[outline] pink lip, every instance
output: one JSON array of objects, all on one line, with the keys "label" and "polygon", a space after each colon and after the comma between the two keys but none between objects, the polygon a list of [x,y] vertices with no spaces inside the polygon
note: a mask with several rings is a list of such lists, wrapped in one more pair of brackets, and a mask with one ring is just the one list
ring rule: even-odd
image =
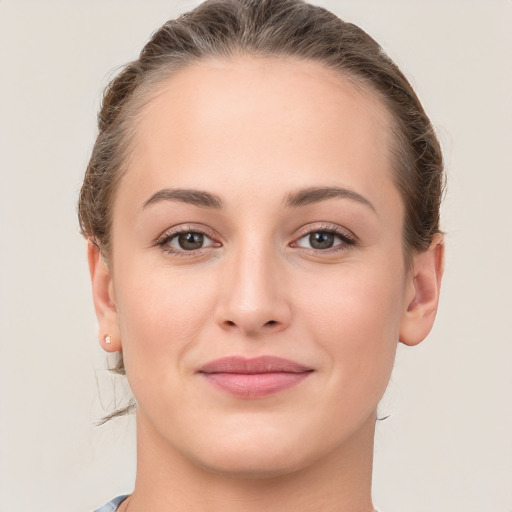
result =
[{"label": "pink lip", "polygon": [[263,356],[249,359],[241,357],[227,357],[212,361],[204,365],[197,371],[212,385],[232,395],[242,398],[256,398],[271,395],[296,385],[312,373],[313,369],[289,360],[271,356]]}]

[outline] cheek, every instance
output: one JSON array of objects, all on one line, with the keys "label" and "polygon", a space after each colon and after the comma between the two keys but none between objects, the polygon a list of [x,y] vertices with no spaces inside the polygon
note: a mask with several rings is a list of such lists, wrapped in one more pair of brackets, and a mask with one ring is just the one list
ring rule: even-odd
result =
[{"label": "cheek", "polygon": [[171,379],[180,373],[180,367],[189,348],[198,337],[205,323],[211,316],[212,305],[215,300],[214,292],[207,282],[196,279],[189,279],[167,268],[157,269],[149,265],[145,270],[136,270],[132,268],[116,286],[116,297],[124,360],[129,381],[136,396],[139,389],[139,381],[151,380],[150,374],[164,380]]},{"label": "cheek", "polygon": [[316,344],[322,348],[327,361],[326,366],[333,383],[332,389],[341,391],[344,403],[366,402],[371,408],[376,406],[386,388],[392,369],[397,345],[404,298],[404,275],[385,264],[380,266],[367,266],[360,268],[344,269],[324,283],[318,282],[313,297],[310,289],[303,305],[309,310],[309,321],[305,328],[315,340]]}]

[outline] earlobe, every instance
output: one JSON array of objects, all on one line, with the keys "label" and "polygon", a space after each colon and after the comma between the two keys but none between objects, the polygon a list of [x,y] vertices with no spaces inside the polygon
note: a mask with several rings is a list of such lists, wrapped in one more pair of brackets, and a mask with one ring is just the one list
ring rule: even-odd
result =
[{"label": "earlobe", "polygon": [[414,256],[413,267],[409,282],[410,290],[400,327],[400,342],[410,346],[417,345],[426,338],[432,328],[437,311],[440,291],[440,286],[444,268],[444,238],[439,234],[434,237],[429,249]]},{"label": "earlobe", "polygon": [[87,252],[92,288],[93,300],[98,323],[98,336],[100,344],[104,350],[111,352],[115,352],[121,349],[121,342],[119,333],[117,313],[112,279],[111,274],[105,262],[97,245],[90,240],[87,243]]}]

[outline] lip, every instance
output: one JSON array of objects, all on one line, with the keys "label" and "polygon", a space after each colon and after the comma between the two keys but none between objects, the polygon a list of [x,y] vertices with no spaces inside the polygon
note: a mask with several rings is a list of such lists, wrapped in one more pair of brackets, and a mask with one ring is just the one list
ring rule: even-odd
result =
[{"label": "lip", "polygon": [[215,360],[207,363],[198,370],[199,374],[209,383],[218,389],[239,398],[257,398],[271,395],[292,387],[298,384],[312,373],[313,369],[293,361],[273,356],[262,356],[255,358],[246,358],[238,356],[233,356]]}]

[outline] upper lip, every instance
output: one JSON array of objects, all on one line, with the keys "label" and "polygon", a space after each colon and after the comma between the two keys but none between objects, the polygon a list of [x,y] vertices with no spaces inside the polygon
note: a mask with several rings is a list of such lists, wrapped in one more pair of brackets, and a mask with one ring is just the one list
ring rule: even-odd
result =
[{"label": "upper lip", "polygon": [[313,369],[293,361],[275,356],[262,356],[254,358],[247,358],[239,356],[230,356],[211,361],[200,367],[198,373],[224,373],[247,374],[278,373],[276,372],[299,373],[313,371]]}]

